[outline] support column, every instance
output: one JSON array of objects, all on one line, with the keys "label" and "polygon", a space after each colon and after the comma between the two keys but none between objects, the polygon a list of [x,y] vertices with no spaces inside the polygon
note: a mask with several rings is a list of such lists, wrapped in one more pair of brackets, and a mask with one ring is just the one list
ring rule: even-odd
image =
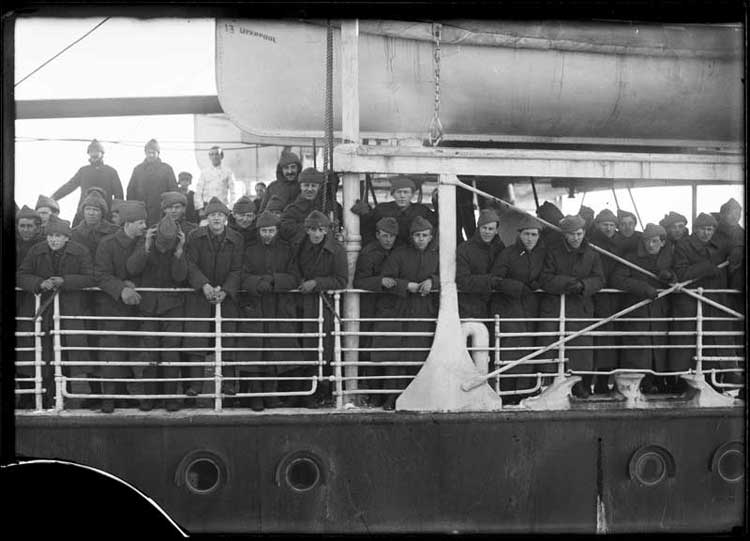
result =
[{"label": "support column", "polygon": [[[358,42],[358,20],[342,21],[341,30],[342,130],[343,142],[359,144]],[[342,176],[343,199],[344,243],[348,264],[348,277],[347,288],[353,288],[353,280],[356,268],[356,263],[361,247],[360,222],[359,217],[350,211],[359,196],[360,175],[356,173],[347,173]],[[343,300],[343,315],[346,320],[360,318],[360,301],[358,293],[345,293]],[[345,348],[357,348],[359,344],[359,335],[345,335],[342,343]],[[359,321],[347,321],[344,325],[344,331],[350,333],[358,333],[360,326]],[[357,351],[345,351],[343,357],[344,362],[357,362],[359,355]],[[345,378],[357,378],[358,366],[346,366],[344,370]],[[357,379],[347,379],[344,389],[354,392],[358,387]],[[347,399],[343,402],[358,402],[358,400]]]}]

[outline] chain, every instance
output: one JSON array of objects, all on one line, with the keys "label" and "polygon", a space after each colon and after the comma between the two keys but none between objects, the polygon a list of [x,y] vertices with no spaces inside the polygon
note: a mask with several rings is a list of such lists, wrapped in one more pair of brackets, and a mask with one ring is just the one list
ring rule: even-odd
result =
[{"label": "chain", "polygon": [[433,60],[434,82],[434,108],[433,117],[430,124],[429,133],[429,142],[431,146],[437,146],[444,136],[443,129],[439,114],[440,112],[440,44],[442,29],[442,25],[433,23],[432,27],[433,43]]}]

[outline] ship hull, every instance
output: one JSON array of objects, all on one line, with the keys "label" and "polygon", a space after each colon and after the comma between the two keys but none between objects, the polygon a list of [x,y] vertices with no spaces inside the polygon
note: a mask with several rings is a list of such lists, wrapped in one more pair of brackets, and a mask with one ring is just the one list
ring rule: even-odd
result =
[{"label": "ship hull", "polygon": [[[744,491],[743,408],[666,408],[653,410],[613,410],[549,412],[453,413],[319,412],[303,414],[272,414],[184,412],[171,416],[129,414],[107,417],[100,414],[24,415],[17,416],[17,454],[29,457],[58,458],[99,468],[124,479],[156,501],[170,517],[190,532],[515,532],[519,533],[726,532],[743,525]],[[183,482],[185,462],[195,457],[213,457],[222,473],[218,488],[210,494],[195,494]],[[653,464],[634,477],[634,463],[655,449],[666,458],[663,476]],[[289,477],[286,467],[300,458],[314,461],[319,471]],[[736,452],[719,457],[730,446]]]}]

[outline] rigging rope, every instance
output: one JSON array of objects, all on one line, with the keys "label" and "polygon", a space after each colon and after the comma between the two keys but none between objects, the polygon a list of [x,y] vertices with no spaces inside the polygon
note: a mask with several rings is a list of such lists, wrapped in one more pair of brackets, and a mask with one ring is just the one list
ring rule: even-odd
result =
[{"label": "rigging rope", "polygon": [[[327,25],[326,54],[326,68],[324,128],[325,134],[325,144],[323,160],[323,171],[324,175],[322,209],[323,213],[327,213],[328,191],[330,188],[329,178],[333,169],[333,27],[329,19]],[[336,215],[333,211],[335,207],[335,203],[329,215],[332,222],[338,225]]]},{"label": "rigging rope", "polygon": [[429,131],[428,140],[431,146],[437,146],[444,137],[443,127],[439,117],[440,109],[440,43],[442,31],[442,25],[433,23],[432,27],[433,41],[433,61],[434,83],[434,105],[433,116],[430,124]]}]

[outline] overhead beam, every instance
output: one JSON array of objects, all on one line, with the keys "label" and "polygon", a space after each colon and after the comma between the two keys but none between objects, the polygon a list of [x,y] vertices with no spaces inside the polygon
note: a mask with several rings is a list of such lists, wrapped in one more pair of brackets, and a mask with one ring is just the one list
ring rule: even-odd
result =
[{"label": "overhead beam", "polygon": [[406,174],[438,174],[565,178],[588,179],[687,181],[734,183],[744,181],[744,157],[740,154],[677,154],[536,150],[463,149],[419,147],[367,146],[352,144],[341,144],[334,149],[334,161],[337,170],[343,172]]},{"label": "overhead beam", "polygon": [[224,113],[216,95],[202,95],[200,96],[184,96],[117,98],[60,99],[46,100],[19,100],[15,101],[16,113],[16,119],[70,118],[91,117],[159,115],[190,114],[213,114]]}]

